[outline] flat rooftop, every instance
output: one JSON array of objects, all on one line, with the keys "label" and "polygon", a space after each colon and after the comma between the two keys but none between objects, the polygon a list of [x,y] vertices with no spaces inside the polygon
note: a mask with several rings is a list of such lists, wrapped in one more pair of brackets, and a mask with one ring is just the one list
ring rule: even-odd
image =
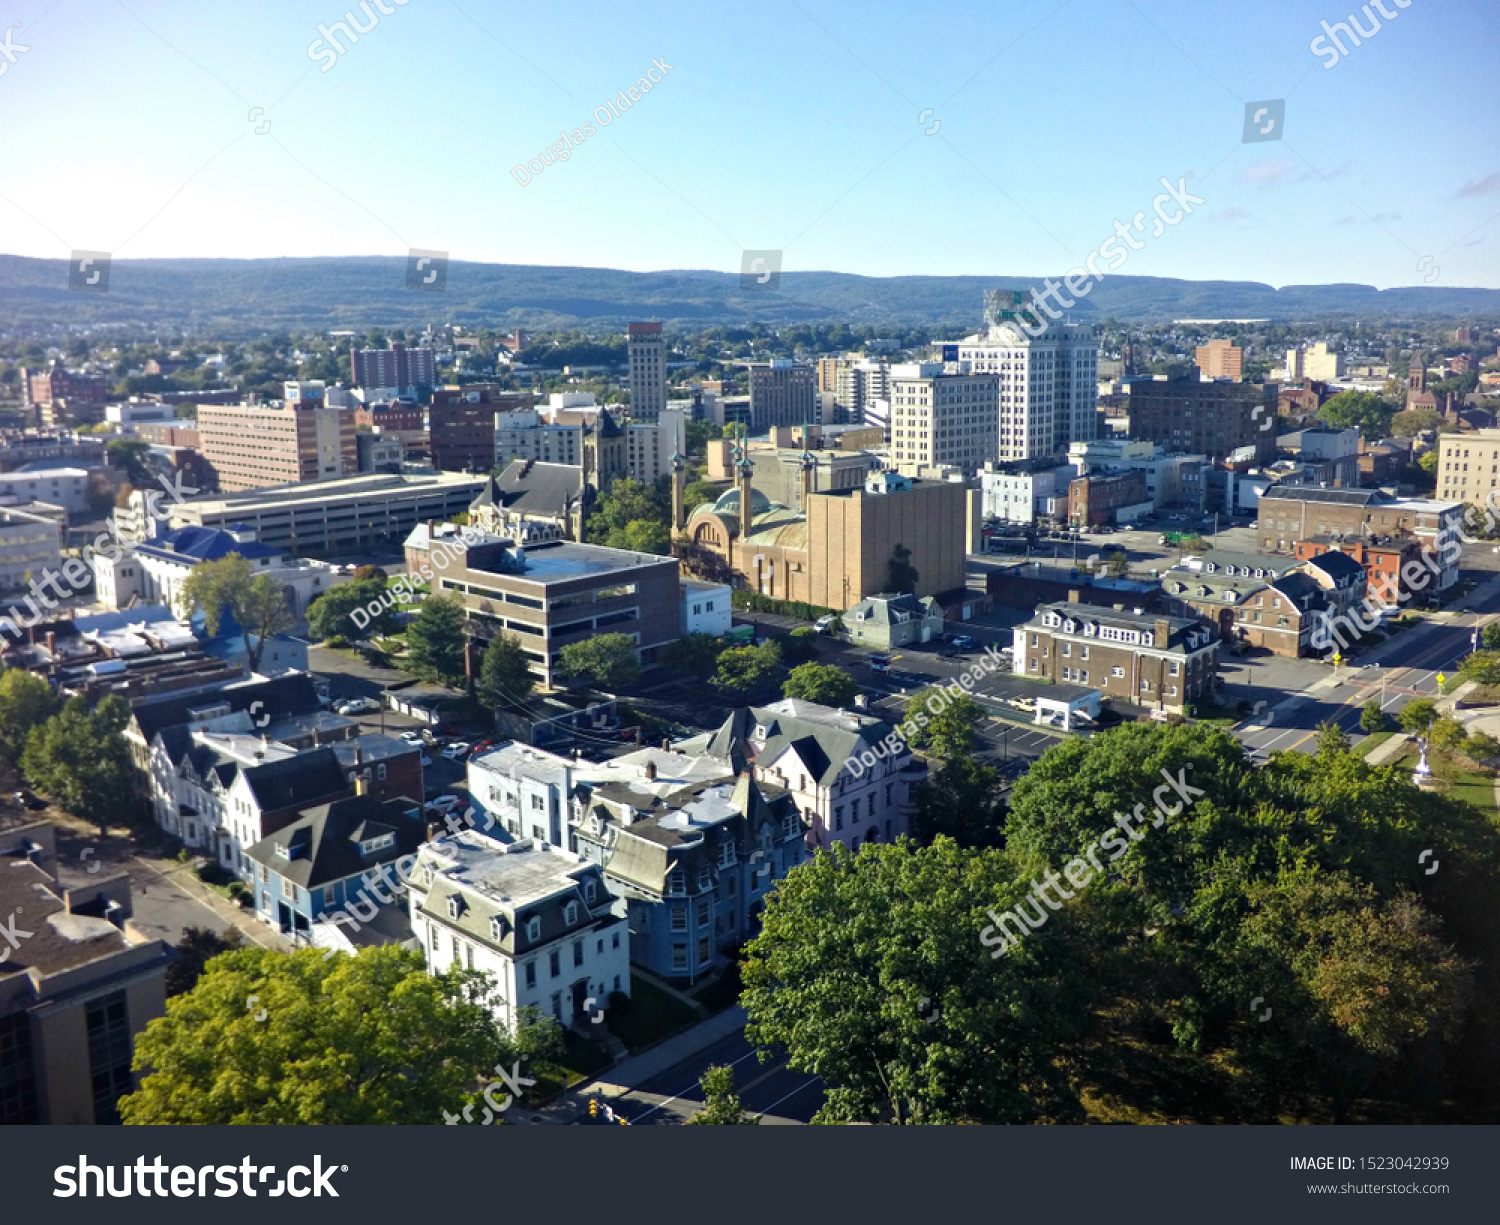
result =
[{"label": "flat rooftop", "polygon": [[475,560],[469,561],[469,570],[474,573],[490,573],[541,584],[574,580],[581,577],[617,573],[675,562],[673,558],[564,541],[554,541],[528,546],[521,550],[525,568],[520,573],[508,567],[497,568]]}]

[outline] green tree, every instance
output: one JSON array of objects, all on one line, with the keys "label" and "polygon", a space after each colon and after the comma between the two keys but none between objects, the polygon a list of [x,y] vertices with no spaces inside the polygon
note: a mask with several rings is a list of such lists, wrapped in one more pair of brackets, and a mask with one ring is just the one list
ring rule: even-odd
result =
[{"label": "green tree", "polygon": [[631,687],[640,679],[641,671],[636,641],[630,635],[619,633],[605,633],[562,648],[560,670],[562,675],[570,679],[583,681],[595,687],[611,693],[621,692]]},{"label": "green tree", "polygon": [[888,591],[900,593],[910,593],[915,592],[919,579],[919,572],[912,563],[912,551],[902,544],[898,543],[894,546],[888,569]]},{"label": "green tree", "polygon": [[859,687],[853,677],[838,667],[813,663],[805,663],[792,670],[783,686],[783,696],[833,707],[844,707],[853,702]]},{"label": "green tree", "polygon": [[18,669],[12,669],[0,674],[0,753],[13,764],[19,763],[32,729],[44,723],[57,712],[59,703],[47,681],[37,674]]},{"label": "green tree", "polygon": [[714,671],[718,658],[727,645],[718,637],[705,633],[690,633],[681,636],[667,644],[662,650],[661,661],[669,670],[688,673],[703,684]]},{"label": "green tree", "polygon": [[684,498],[683,502],[685,514],[690,515],[696,507],[706,503],[712,503],[716,501],[722,491],[720,486],[704,480],[699,480],[687,484],[684,489]]},{"label": "green tree", "polygon": [[456,685],[464,678],[466,670],[466,615],[463,605],[454,597],[434,596],[423,601],[407,629],[408,661],[419,676],[451,686]]},{"label": "green tree", "polygon": [[918,692],[907,702],[903,723],[909,730],[908,743],[915,748],[924,749],[941,758],[950,759],[970,754],[977,748],[979,741],[978,733],[986,718],[984,710],[973,697],[965,694],[956,697],[939,688],[933,687]]},{"label": "green tree", "polygon": [[182,602],[188,608],[202,610],[209,635],[217,635],[226,613],[245,638],[250,671],[257,671],[267,639],[292,629],[296,624],[296,617],[287,603],[283,590],[264,574],[254,574],[248,561],[235,552],[217,560],[202,562],[195,566],[182,588]]},{"label": "green tree", "polygon": [[743,696],[768,687],[774,683],[780,674],[781,660],[779,645],[772,639],[760,645],[731,647],[720,653],[716,672],[711,682],[715,688],[735,696]]},{"label": "green tree", "polygon": [[1431,449],[1419,456],[1416,462],[1421,471],[1430,476],[1435,476],[1439,460],[1437,449]]},{"label": "green tree", "polygon": [[1317,417],[1336,429],[1358,428],[1366,439],[1372,441],[1389,434],[1392,419],[1397,409],[1396,405],[1373,393],[1344,391],[1333,396],[1318,409]]},{"label": "green tree", "polygon": [[821,1075],[827,1096],[814,1121],[913,1124],[1038,1122],[1075,1116],[1073,1093],[1055,1061],[1054,1048],[1077,1032],[1076,1007],[1087,995],[1068,974],[1063,922],[1049,923],[1000,959],[983,956],[974,944],[992,908],[1008,906],[1027,893],[1002,853],[969,851],[943,838],[927,848],[908,842],[866,845],[854,856],[838,845],[789,873],[767,901],[761,932],[745,949],[742,1003],[748,1014],[747,1037],[761,1047],[785,1047],[791,1067]]},{"label": "green tree", "polygon": [[1500,686],[1500,651],[1484,650],[1470,654],[1462,661],[1458,670],[1462,677],[1486,687]]},{"label": "green tree", "polygon": [[1489,621],[1483,628],[1481,635],[1481,644],[1486,650],[1495,651],[1500,651],[1500,619]]},{"label": "green tree", "polygon": [[655,544],[660,538],[649,530],[653,524],[670,536],[670,501],[657,486],[626,477],[615,481],[599,501],[595,512],[588,520],[587,531],[590,540],[608,547],[665,553],[668,549],[646,548],[641,543],[633,543],[628,531],[632,524],[641,524],[635,529],[634,540]]},{"label": "green tree", "polygon": [[535,686],[535,678],[521,641],[516,636],[502,633],[496,636],[485,649],[481,666],[477,692],[481,702],[493,708],[512,708],[526,701]]},{"label": "green tree", "polygon": [[1459,750],[1465,739],[1466,734],[1462,724],[1455,718],[1445,716],[1437,719],[1432,723],[1427,733],[1429,741],[1434,748],[1440,751],[1451,753]]},{"label": "green tree", "polygon": [[781,644],[784,659],[789,663],[802,663],[814,659],[817,654],[817,642],[819,635],[812,626],[799,626],[791,631]]},{"label": "green tree", "polygon": [[124,471],[128,481],[138,487],[147,487],[157,484],[149,462],[150,446],[140,439],[116,438],[106,444],[106,455],[109,464]]},{"label": "green tree", "polygon": [[671,534],[667,524],[649,520],[634,520],[626,524],[618,546],[628,550],[662,556],[670,555],[671,550]]},{"label": "green tree", "polygon": [[914,831],[921,842],[930,843],[940,836],[949,837],[961,846],[972,848],[1003,846],[1004,804],[999,771],[994,767],[977,761],[966,754],[948,758],[921,783],[915,795]]},{"label": "green tree", "polygon": [[[355,580],[332,588],[316,598],[309,607],[307,617],[309,634],[322,641],[337,638],[360,640],[375,635],[390,634],[400,627],[394,599],[390,608],[385,607],[386,588],[383,582]],[[356,609],[364,610],[357,621],[352,617]],[[371,608],[377,610],[372,617]]]},{"label": "green tree", "polygon": [[380,565],[366,564],[358,567],[351,578],[354,583],[373,582],[378,582],[383,585],[387,583],[389,575]]},{"label": "green tree", "polygon": [[92,822],[105,832],[111,823],[126,822],[133,810],[134,768],[123,732],[130,719],[130,709],[122,698],[110,694],[92,707],[83,697],[71,697],[56,715],[31,730],[19,765],[30,784],[72,814]]},{"label": "green tree", "polygon": [[183,935],[175,946],[176,957],[168,964],[165,977],[166,994],[169,998],[192,990],[205,971],[209,961],[223,953],[233,951],[244,946],[243,937],[237,928],[231,927],[220,933],[208,928],[190,926],[184,930]]},{"label": "green tree", "polygon": [[256,948],[215,956],[192,991],[168,999],[166,1016],[154,1019],[136,1039],[135,1069],[146,1073],[137,1092],[120,1101],[121,1116],[127,1124],[382,1124],[431,1125],[460,1110],[474,1082],[511,1054],[485,1005],[487,983],[471,970],[429,975],[420,952],[386,946],[325,960],[321,950],[306,949],[287,954]]},{"label": "green tree", "polygon": [[1347,751],[1350,747],[1349,737],[1338,724],[1330,720],[1319,724],[1317,728],[1317,752],[1321,754],[1325,752],[1337,753]]},{"label": "green tree", "polygon": [[1387,718],[1383,711],[1379,702],[1375,700],[1371,700],[1362,706],[1359,724],[1362,731],[1372,735],[1385,730],[1387,723]]},{"label": "green tree", "polygon": [[734,1092],[734,1076],[732,1068],[720,1064],[705,1068],[700,1081],[706,1101],[704,1107],[689,1120],[692,1125],[729,1125],[733,1126],[758,1125],[761,1119],[744,1111],[738,1097]]},{"label": "green tree", "polygon": [[1425,698],[1415,698],[1406,703],[1397,714],[1397,721],[1402,730],[1410,734],[1421,735],[1428,731],[1437,718],[1435,699]]}]

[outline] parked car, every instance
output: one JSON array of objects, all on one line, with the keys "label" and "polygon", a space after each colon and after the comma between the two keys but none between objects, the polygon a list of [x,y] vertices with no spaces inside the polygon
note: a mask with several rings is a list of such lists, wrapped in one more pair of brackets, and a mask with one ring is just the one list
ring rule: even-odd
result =
[{"label": "parked car", "polygon": [[971,651],[977,648],[977,642],[969,635],[960,634],[952,637],[951,642],[952,647],[959,651]]},{"label": "parked car", "polygon": [[370,698],[359,697],[342,701],[334,707],[336,713],[347,716],[379,712],[381,708],[380,703]]},{"label": "parked car", "polygon": [[426,808],[445,815],[463,806],[464,802],[459,796],[452,794],[444,794],[428,802]]},{"label": "parked car", "polygon": [[817,619],[814,623],[814,629],[821,634],[830,632],[830,628],[836,619],[835,615],[825,615]]},{"label": "parked car", "polygon": [[450,744],[442,750],[442,756],[450,760],[459,761],[467,757],[471,751],[471,746],[465,742],[459,741]]},{"label": "parked car", "polygon": [[871,670],[878,673],[889,673],[893,665],[893,656],[887,652],[870,652],[866,658]]},{"label": "parked car", "polygon": [[426,743],[421,733],[415,730],[407,730],[400,734],[399,738],[404,744],[415,746],[420,746]]}]

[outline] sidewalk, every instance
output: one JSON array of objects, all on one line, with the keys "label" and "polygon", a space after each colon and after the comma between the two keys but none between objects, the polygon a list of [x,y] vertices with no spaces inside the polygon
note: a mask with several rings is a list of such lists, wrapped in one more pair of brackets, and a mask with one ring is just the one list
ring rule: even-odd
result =
[{"label": "sidewalk", "polygon": [[1366,763],[1371,766],[1377,766],[1385,764],[1395,758],[1409,741],[1411,736],[1403,732],[1394,734],[1373,749],[1365,758]]}]

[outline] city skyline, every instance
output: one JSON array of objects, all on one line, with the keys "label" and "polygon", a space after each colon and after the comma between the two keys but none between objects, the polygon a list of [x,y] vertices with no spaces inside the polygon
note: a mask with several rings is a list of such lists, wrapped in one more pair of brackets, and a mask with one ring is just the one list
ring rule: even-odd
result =
[{"label": "city skyline", "polygon": [[[893,5],[791,4],[778,15],[685,13],[670,5],[501,14],[471,5],[371,4],[277,0],[252,10],[210,14],[173,0],[105,7],[91,24],[68,22],[65,3],[29,5],[9,32],[0,100],[26,137],[25,155],[0,176],[5,252],[65,260],[72,249],[109,251],[115,259],[406,255],[409,249],[446,251],[454,261],[739,272],[746,252],[780,250],[784,271],[831,270],[868,275],[1048,275],[1081,262],[1172,182],[1206,200],[1187,221],[1131,252],[1119,275],[1312,283],[1500,287],[1500,164],[1421,154],[1440,139],[1482,157],[1500,89],[1481,69],[1500,27],[1477,5],[1454,10],[1390,0],[1381,28],[1352,45],[1345,14],[1284,2],[1201,18],[1166,5],[1020,4],[1001,16],[974,4],[950,4],[919,19],[933,54],[907,51],[910,15]],[[1343,41],[1347,55],[1329,52],[1325,24]],[[357,42],[334,28],[354,13]]]}]

